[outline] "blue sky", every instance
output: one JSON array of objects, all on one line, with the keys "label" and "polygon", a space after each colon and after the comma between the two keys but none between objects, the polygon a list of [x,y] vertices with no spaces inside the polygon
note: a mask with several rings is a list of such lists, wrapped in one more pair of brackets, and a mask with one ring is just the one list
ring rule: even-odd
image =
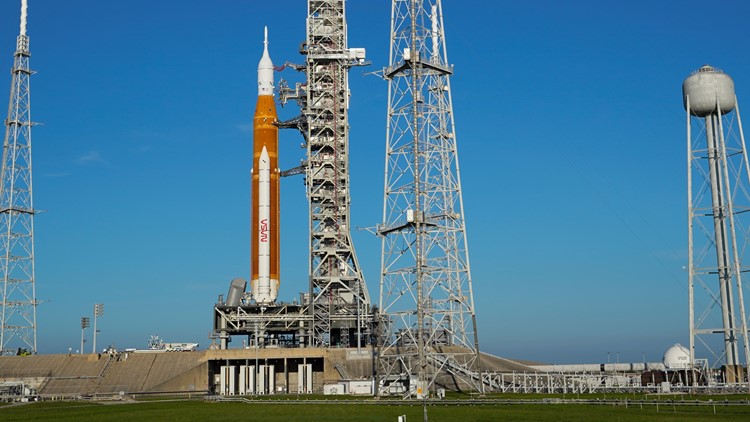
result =
[{"label": "blue sky", "polygon": [[[669,345],[688,342],[686,215],[685,120],[681,97],[681,81],[705,62],[723,69],[734,78],[741,107],[750,96],[749,6],[743,1],[703,2],[499,1],[470,3],[448,0],[443,4],[449,60],[455,67],[452,88],[481,349],[496,355],[549,362],[602,362],[618,353],[623,361],[658,360]],[[305,1],[277,0],[273,9],[251,0],[130,2],[30,0],[29,23],[33,69],[32,90],[33,139],[35,208],[46,211],[36,216],[37,297],[40,353],[59,353],[80,346],[80,316],[92,314],[94,302],[106,304],[98,344],[143,348],[149,335],[157,334],[169,341],[196,341],[206,346],[213,304],[234,277],[246,277],[249,270],[249,173],[251,165],[251,119],[256,97],[256,67],[262,51],[263,25],[269,25],[271,55],[276,63],[304,61],[297,51],[304,36]],[[359,227],[373,226],[381,220],[387,85],[368,73],[387,65],[390,1],[348,1],[349,47],[365,47],[371,66],[350,71],[352,222]],[[307,288],[307,213],[301,177],[282,181],[282,284],[279,298],[290,301]],[[380,240],[364,231],[355,231],[354,240],[373,300],[377,297]],[[4,1],[0,10],[0,62],[10,69],[18,27],[18,1]],[[284,130],[280,138],[282,168],[294,167],[303,156],[300,134]],[[295,104],[279,110],[285,119],[298,114]],[[294,83],[301,75],[287,69],[280,75]],[[9,72],[1,72],[0,87],[9,86]]]}]

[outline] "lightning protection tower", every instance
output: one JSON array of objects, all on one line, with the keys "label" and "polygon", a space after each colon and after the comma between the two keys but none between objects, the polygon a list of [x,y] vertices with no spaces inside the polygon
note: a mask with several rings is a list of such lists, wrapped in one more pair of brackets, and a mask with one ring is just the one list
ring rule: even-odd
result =
[{"label": "lightning protection tower", "polygon": [[[387,139],[383,223],[377,228],[382,240],[382,256],[379,309],[384,319],[380,345],[379,370],[382,385],[409,383],[408,390],[419,397],[434,387],[438,376],[448,373],[465,381],[472,388],[478,389],[478,341],[468,253],[450,86],[451,67],[448,62],[440,0],[392,0],[392,10],[389,66],[383,71],[388,87]],[[411,379],[414,375],[419,379],[415,390]],[[404,380],[401,374],[409,374],[409,380]]]},{"label": "lightning protection tower", "polygon": [[726,383],[742,383],[742,357],[748,363],[748,327],[743,298],[749,286],[746,280],[750,255],[750,213],[750,169],[733,80],[720,70],[706,65],[691,74],[683,83],[683,98],[687,116],[688,202],[689,223],[688,227],[689,277],[690,363],[696,368],[697,350],[717,366],[726,365]]},{"label": "lightning protection tower", "polygon": [[282,172],[282,176],[304,173],[309,204],[310,243],[308,311],[311,317],[308,337],[309,345],[319,347],[329,345],[360,346],[369,335],[370,311],[370,298],[351,238],[349,172],[348,71],[351,66],[365,65],[365,48],[348,48],[345,4],[345,0],[308,0],[308,12],[306,24],[307,37],[301,53],[306,56],[305,65],[294,67],[306,73],[306,85],[298,84],[294,91],[282,84],[280,91],[281,104],[294,97],[300,105],[303,115],[282,124],[281,128],[299,128],[304,138],[308,155],[302,167]]},{"label": "lightning protection tower", "polygon": [[13,64],[9,106],[8,110],[0,176],[0,271],[2,275],[2,307],[0,341],[0,355],[15,354],[20,347],[33,354],[37,353],[36,322],[36,305],[34,266],[34,235],[33,222],[31,132],[30,99],[29,39],[26,33],[27,13],[27,0],[22,0],[20,28]]}]

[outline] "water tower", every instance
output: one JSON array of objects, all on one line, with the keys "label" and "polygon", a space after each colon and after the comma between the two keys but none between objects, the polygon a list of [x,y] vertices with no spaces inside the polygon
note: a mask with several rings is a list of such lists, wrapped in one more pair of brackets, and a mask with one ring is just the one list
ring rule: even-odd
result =
[{"label": "water tower", "polygon": [[744,303],[744,294],[747,290],[748,266],[750,262],[750,169],[733,80],[721,70],[706,65],[691,74],[683,83],[683,99],[687,117],[688,199],[688,255],[690,318],[690,361],[695,369],[697,348],[714,366],[726,366],[726,382],[731,383],[742,382],[742,355],[748,360],[747,320]]}]

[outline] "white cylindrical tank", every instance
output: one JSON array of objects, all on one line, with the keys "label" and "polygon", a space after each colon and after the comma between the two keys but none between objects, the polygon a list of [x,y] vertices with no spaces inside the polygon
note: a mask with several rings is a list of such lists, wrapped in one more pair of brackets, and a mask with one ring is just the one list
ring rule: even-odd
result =
[{"label": "white cylindrical tank", "polygon": [[726,74],[720,70],[707,65],[705,65],[691,74],[683,83],[683,100],[684,106],[687,110],[689,98],[690,113],[696,116],[704,117],[717,112],[717,102],[722,114],[726,114],[735,108],[735,93],[733,80]]},{"label": "white cylindrical tank", "polygon": [[688,349],[680,344],[678,343],[671,347],[665,352],[663,360],[665,366],[668,370],[683,369],[689,369],[690,365],[690,354]]}]

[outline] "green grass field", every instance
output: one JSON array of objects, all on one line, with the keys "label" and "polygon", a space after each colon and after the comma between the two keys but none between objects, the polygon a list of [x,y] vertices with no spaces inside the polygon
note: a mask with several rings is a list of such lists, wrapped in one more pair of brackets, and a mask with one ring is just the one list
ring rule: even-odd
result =
[{"label": "green grass field", "polygon": [[[104,421],[161,420],[200,421],[220,419],[235,419],[261,421],[396,421],[399,415],[407,415],[407,421],[422,421],[422,406],[418,403],[389,401],[384,404],[349,404],[345,401],[332,401],[326,404],[282,404],[278,401],[270,402],[259,400],[253,403],[219,403],[194,400],[190,401],[153,401],[104,404],[88,402],[46,402],[0,406],[0,421],[84,421],[89,420]],[[547,404],[510,404],[449,406],[437,404],[428,407],[429,420],[435,422],[472,421],[582,421],[614,420],[621,421],[658,421],[750,420],[750,406],[717,406],[714,413],[713,406],[682,406],[678,404],[659,407],[658,412],[654,404],[641,406],[630,402],[627,408],[623,405]]]}]

